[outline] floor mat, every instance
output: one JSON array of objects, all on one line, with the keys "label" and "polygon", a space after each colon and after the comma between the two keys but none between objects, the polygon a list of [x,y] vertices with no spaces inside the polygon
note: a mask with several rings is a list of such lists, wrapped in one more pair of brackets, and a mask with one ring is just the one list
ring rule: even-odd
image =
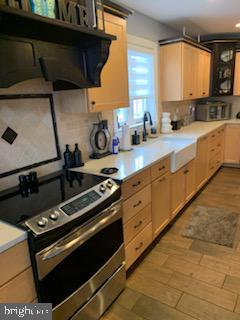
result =
[{"label": "floor mat", "polygon": [[233,247],[234,241],[239,215],[238,213],[232,212],[224,209],[209,207],[202,206],[198,206],[192,214],[188,225],[182,233],[181,235],[185,237],[201,240],[229,247]]}]

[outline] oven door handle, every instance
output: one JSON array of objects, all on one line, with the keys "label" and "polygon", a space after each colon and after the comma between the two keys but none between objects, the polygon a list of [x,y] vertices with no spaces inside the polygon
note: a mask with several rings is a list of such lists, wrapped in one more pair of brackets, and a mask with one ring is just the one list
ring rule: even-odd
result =
[{"label": "oven door handle", "polygon": [[70,236],[71,240],[67,242],[68,238],[63,240],[57,244],[53,248],[43,255],[42,260],[44,261],[49,260],[59,255],[60,255],[76,246],[78,246],[84,243],[85,242],[95,234],[102,229],[112,222],[113,218],[119,213],[119,207],[115,206],[108,211],[108,215],[103,218],[95,224],[82,234],[77,233],[77,237],[73,239]]}]

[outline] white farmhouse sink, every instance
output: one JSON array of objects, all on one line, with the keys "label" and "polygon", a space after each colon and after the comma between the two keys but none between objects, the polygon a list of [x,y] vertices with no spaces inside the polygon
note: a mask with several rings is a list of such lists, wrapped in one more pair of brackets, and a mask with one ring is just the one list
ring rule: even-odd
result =
[{"label": "white farmhouse sink", "polygon": [[175,150],[172,154],[171,157],[171,162],[170,169],[173,174],[175,172],[196,157],[196,147],[197,145],[196,140],[184,138],[166,137],[164,137],[160,139],[167,142],[171,145],[170,146]]}]

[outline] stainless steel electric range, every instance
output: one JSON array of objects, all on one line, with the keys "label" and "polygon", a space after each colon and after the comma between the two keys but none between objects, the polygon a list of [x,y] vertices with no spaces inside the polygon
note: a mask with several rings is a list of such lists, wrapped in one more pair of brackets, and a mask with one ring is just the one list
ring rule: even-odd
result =
[{"label": "stainless steel electric range", "polygon": [[122,208],[120,186],[113,180],[97,176],[67,171],[60,171],[44,177],[36,184],[24,191],[18,187],[10,189],[0,193],[0,219],[27,230],[30,251],[39,302],[48,302],[53,304],[53,319],[62,320],[70,319],[75,320],[94,320],[99,319],[106,309],[120,293],[124,289],[126,277],[124,257],[122,221]]}]

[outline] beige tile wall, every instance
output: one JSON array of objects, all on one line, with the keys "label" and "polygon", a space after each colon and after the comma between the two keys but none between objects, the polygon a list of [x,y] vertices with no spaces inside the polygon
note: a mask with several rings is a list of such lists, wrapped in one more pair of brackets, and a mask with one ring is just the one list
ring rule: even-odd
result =
[{"label": "beige tile wall", "polygon": [[[70,91],[66,91],[54,93],[54,99],[55,109],[61,153],[63,152],[67,143],[74,146],[74,143],[79,143],[79,148],[82,150],[84,161],[88,160],[91,149],[89,141],[89,137],[93,123],[98,121],[98,114],[92,113],[88,113],[85,92],[84,90],[72,90]],[[34,79],[36,80],[27,81],[20,83],[8,89],[0,89],[0,94],[38,93],[52,93],[52,88],[51,83],[47,83],[42,79]],[[38,173],[39,176],[41,176],[57,170],[61,169],[63,161],[60,161],[42,166],[35,169]],[[18,183],[18,174],[0,179],[0,190],[6,189],[15,185]],[[113,129],[113,122],[112,111],[99,114],[100,117],[108,120],[111,133]],[[0,162],[3,162],[3,149],[0,147]],[[16,153],[15,154],[16,159],[19,157],[19,151],[15,148]],[[38,158],[38,151],[36,150],[35,158]],[[31,119],[29,119],[29,123],[31,123]],[[21,108],[21,103],[18,107]],[[14,144],[12,146],[14,149]]]}]

